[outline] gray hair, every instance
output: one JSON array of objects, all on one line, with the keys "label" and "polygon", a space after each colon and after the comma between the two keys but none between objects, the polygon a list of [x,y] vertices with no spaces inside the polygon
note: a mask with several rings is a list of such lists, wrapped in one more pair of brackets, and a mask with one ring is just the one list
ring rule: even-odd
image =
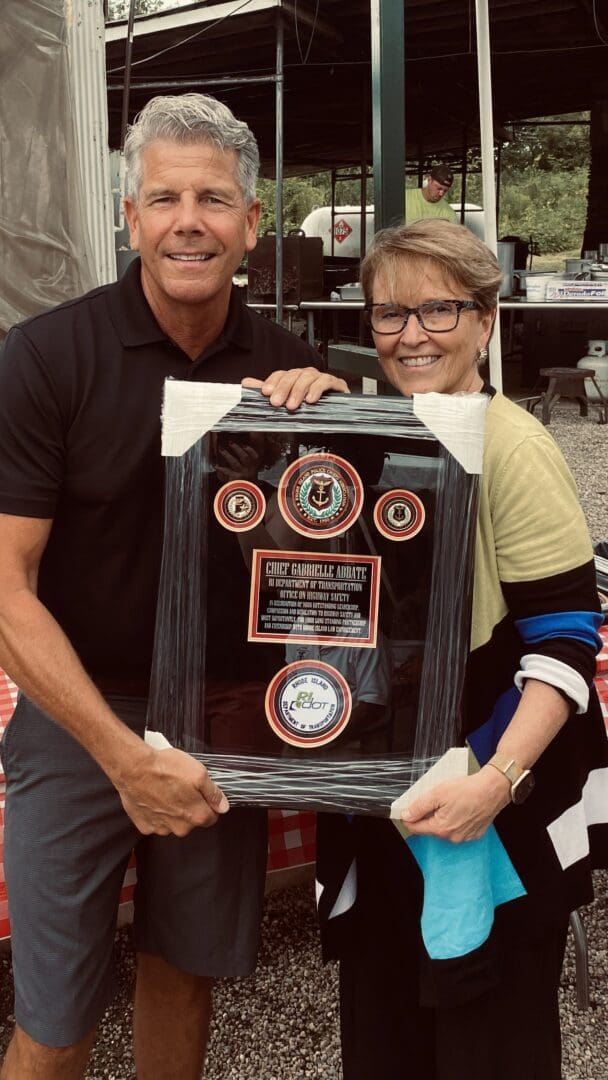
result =
[{"label": "gray hair", "polygon": [[224,151],[234,150],[238,160],[238,182],[247,205],[251,204],[256,196],[256,185],[259,168],[259,153],[256,139],[246,123],[237,119],[228,107],[213,97],[197,93],[183,95],[157,96],[149,101],[136,117],[134,123],[129,126],[124,147],[126,170],[126,194],[136,202],[142,182],[141,154],[146,147],[157,140],[166,140],[182,144],[209,143]]},{"label": "gray hair", "polygon": [[405,261],[421,267],[426,262],[435,263],[445,278],[468,293],[478,304],[481,312],[490,313],[496,309],[497,295],[502,275],[497,259],[486,245],[464,226],[438,218],[426,218],[410,224],[384,229],[377,233],[361,265],[360,277],[366,301],[371,303],[375,278],[380,274],[391,288],[397,289],[400,269]]}]

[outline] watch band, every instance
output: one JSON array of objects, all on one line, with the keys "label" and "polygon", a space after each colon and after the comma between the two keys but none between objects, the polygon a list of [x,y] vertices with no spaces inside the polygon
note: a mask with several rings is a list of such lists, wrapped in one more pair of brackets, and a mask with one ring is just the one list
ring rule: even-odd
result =
[{"label": "watch band", "polygon": [[507,754],[497,751],[489,761],[488,763],[498,770],[510,781],[511,785],[517,781],[525,770],[519,766],[516,761]]},{"label": "watch band", "polygon": [[512,758],[507,754],[497,751],[488,763],[504,775],[509,781],[511,785],[511,801],[519,806],[528,796],[534,787],[534,778],[532,772],[528,769],[524,769]]}]

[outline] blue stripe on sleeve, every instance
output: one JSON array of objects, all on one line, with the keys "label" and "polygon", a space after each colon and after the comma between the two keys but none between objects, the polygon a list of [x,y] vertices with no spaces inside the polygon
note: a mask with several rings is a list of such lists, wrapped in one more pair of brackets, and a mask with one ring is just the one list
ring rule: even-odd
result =
[{"label": "blue stripe on sleeve", "polygon": [[603,614],[589,611],[568,611],[551,613],[518,620],[514,623],[524,642],[528,645],[555,638],[564,638],[579,641],[591,647],[597,653],[601,647],[602,643],[598,630],[603,621]]},{"label": "blue stripe on sleeve", "polygon": [[521,700],[521,692],[514,686],[503,693],[497,701],[490,718],[474,731],[469,734],[466,740],[474,754],[480,766],[485,765],[496,751],[497,745],[513,716]]}]

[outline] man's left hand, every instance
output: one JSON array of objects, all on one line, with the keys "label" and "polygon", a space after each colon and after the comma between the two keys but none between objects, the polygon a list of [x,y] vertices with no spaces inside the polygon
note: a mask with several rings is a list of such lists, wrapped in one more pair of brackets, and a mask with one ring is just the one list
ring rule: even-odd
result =
[{"label": "man's left hand", "polygon": [[411,833],[415,835],[432,835],[457,843],[478,839],[484,834],[499,812],[510,803],[510,782],[490,765],[476,773],[461,779],[443,782],[413,801],[401,815],[401,819]]},{"label": "man's left hand", "polygon": [[349,393],[348,385],[344,380],[328,373],[324,373],[313,367],[297,368],[286,371],[281,370],[274,372],[264,380],[247,377],[243,379],[241,385],[247,388],[258,389],[269,398],[270,404],[275,407],[285,406],[290,412],[296,409],[304,402],[311,404],[317,403],[325,392],[330,391]]}]

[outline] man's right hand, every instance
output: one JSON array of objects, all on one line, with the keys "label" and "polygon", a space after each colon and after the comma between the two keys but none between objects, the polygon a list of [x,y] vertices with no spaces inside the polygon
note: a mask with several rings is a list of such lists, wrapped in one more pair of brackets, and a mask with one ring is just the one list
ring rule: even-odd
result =
[{"label": "man's right hand", "polygon": [[157,750],[144,745],[142,751],[122,774],[120,780],[114,780],[124,808],[140,833],[145,834],[185,836],[196,827],[208,827],[215,823],[219,815],[228,811],[230,805],[225,795],[209,776],[206,768],[187,753],[173,748]]},{"label": "man's right hand", "polygon": [[189,755],[176,749],[156,750],[149,746],[117,717],[86,673],[67,638],[53,617],[35,596],[39,563],[51,530],[52,520],[0,515],[0,662],[23,692],[77,740],[97,762],[117,789],[126,812],[141,833],[186,836],[194,827],[211,825],[230,808],[226,797],[209,776],[205,767]]}]

